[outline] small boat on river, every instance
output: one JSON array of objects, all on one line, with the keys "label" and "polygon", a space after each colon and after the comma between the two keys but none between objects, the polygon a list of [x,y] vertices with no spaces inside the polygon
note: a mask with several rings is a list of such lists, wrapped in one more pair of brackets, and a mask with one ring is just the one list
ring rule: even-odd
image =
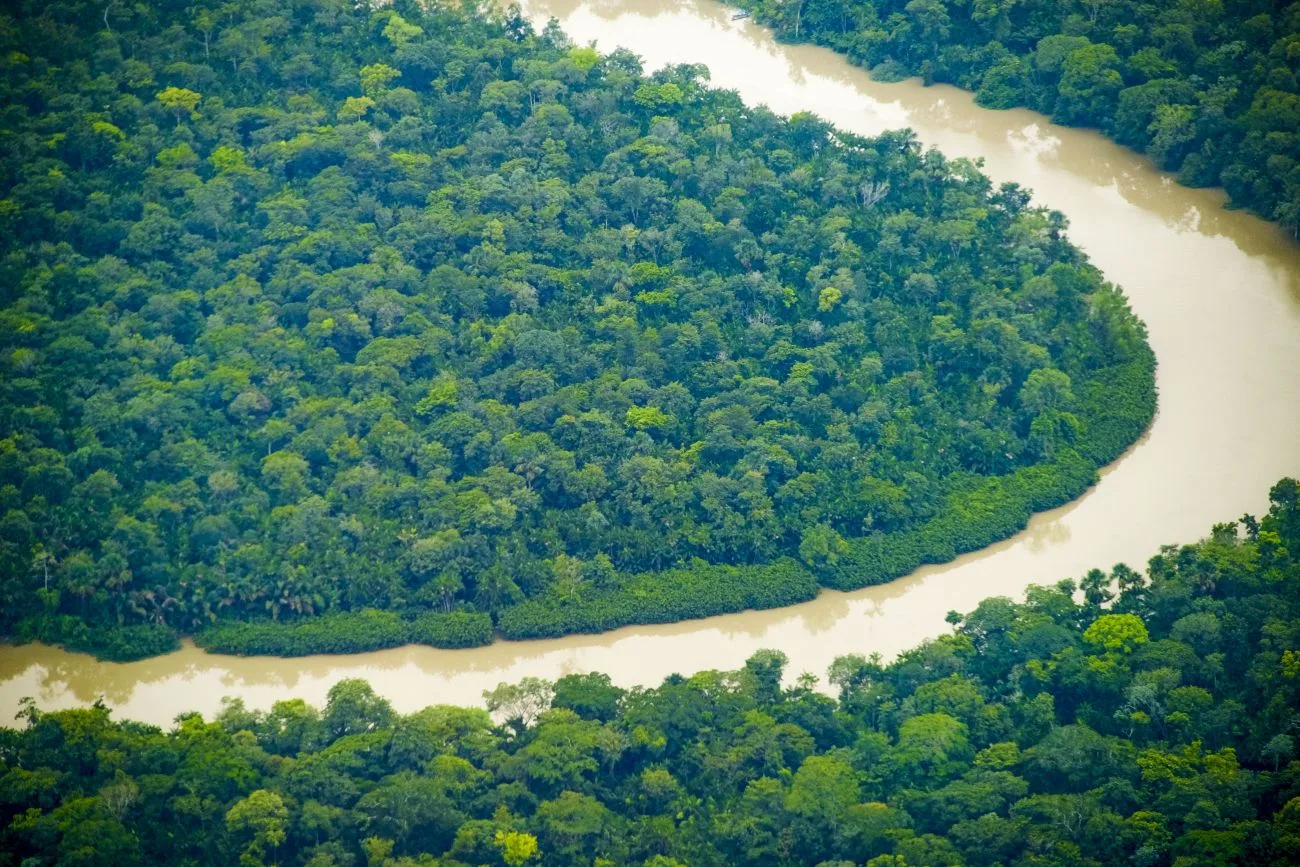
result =
[{"label": "small boat on river", "polygon": [[750,17],[750,13],[747,11],[738,11],[731,16],[731,21],[736,21],[746,19]]}]

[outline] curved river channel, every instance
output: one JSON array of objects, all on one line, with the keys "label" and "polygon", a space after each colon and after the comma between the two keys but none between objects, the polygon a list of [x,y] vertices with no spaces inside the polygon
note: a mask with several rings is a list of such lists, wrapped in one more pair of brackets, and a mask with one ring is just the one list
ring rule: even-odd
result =
[{"label": "curved river channel", "polygon": [[1280,477],[1300,472],[1300,249],[1280,229],[1243,213],[1222,210],[1222,193],[1182,188],[1143,159],[1091,132],[1057,127],[1029,111],[992,112],[976,107],[970,94],[948,87],[877,83],[828,49],[777,45],[770,32],[748,21],[731,22],[732,10],[713,2],[531,0],[524,10],[540,26],[553,15],[575,41],[609,50],[623,45],[643,57],[648,70],[683,62],[709,64],[713,83],[783,113],[808,110],[862,135],[905,126],[949,156],[981,157],[994,182],[1015,181],[1033,190],[1036,200],[1069,216],[1071,237],[1126,293],[1148,328],[1159,362],[1160,412],[1151,430],[1081,500],[1038,517],[1017,537],[941,567],[930,567],[887,585],[850,593],[824,592],[812,602],[777,610],[538,642],[501,642],[475,650],[443,651],[416,646],[353,656],[292,659],[217,657],[188,646],[175,654],[131,664],[113,664],[39,645],[0,648],[0,725],[10,724],[22,696],[32,696],[47,710],[83,704],[102,696],[122,716],[166,726],[182,710],[214,712],[223,696],[239,696],[256,709],[293,696],[320,704],[330,686],[342,678],[365,677],[403,713],[434,703],[478,704],[483,689],[528,676],[554,678],[570,672],[605,671],[621,686],[658,684],[668,673],[737,667],[758,648],[777,647],[790,656],[789,674],[824,672],[835,656],[853,652],[893,655],[945,630],[945,612],[970,609],[988,595],[1020,596],[1030,583],[1048,583],[1122,561],[1140,568],[1160,544],[1196,540],[1215,522],[1266,509],[1268,487]]}]

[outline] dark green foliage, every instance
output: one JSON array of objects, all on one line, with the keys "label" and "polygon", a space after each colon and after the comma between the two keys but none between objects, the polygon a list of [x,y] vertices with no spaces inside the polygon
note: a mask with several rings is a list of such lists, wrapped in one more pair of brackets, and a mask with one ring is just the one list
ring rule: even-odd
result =
[{"label": "dark green foliage", "polygon": [[884,81],[920,74],[928,82],[949,82],[975,92],[978,103],[993,109],[1028,105],[1058,122],[1099,128],[1118,142],[1148,154],[1160,168],[1176,173],[1184,185],[1225,187],[1234,205],[1250,208],[1300,236],[1300,34],[1300,4],[1289,2],[1194,0],[1017,0],[1013,2],[969,2],[962,0],[736,0],[786,39],[815,41],[843,52]]},{"label": "dark green foliage", "polygon": [[1108,369],[1083,387],[1081,403],[1087,407],[1088,425],[1072,448],[1062,452],[1049,464],[1018,470],[1011,475],[985,480],[970,477],[947,496],[936,517],[915,530],[880,534],[850,541],[847,553],[818,577],[822,584],[844,590],[883,583],[906,574],[922,565],[942,563],[1005,538],[1024,528],[1034,513],[1062,505],[1078,496],[1096,480],[1095,467],[1113,461],[1140,435],[1154,413],[1155,401],[1149,386],[1155,359],[1148,353],[1144,360]]},{"label": "dark green foliage", "polygon": [[122,626],[89,624],[81,618],[67,615],[28,618],[19,627],[14,637],[21,643],[36,641],[64,646],[69,650],[91,654],[99,658],[119,662],[128,662],[168,653],[179,647],[178,637],[174,630],[162,624],[147,623]]},{"label": "dark green foliage", "polygon": [[600,673],[566,675],[555,682],[552,708],[567,708],[585,719],[594,719],[607,723],[619,715],[622,701],[627,692],[613,685],[607,675]]},{"label": "dark green foliage", "polygon": [[1078,396],[1081,408],[1080,416],[1088,420],[1088,425],[1074,449],[1085,459],[1100,466],[1114,461],[1142,435],[1155,413],[1156,396],[1150,385],[1155,359],[1148,349],[1145,358],[1125,365],[1108,368],[1100,375],[1085,383]]},{"label": "dark green foliage", "polygon": [[288,657],[332,653],[358,653],[415,643],[444,648],[463,648],[491,643],[493,624],[489,615],[469,612],[427,613],[408,622],[395,612],[364,609],[356,612],[330,613],[311,618],[285,622],[262,620],[238,623],[225,622],[198,632],[194,639],[200,646],[215,652],[242,655],[271,655]]},{"label": "dark green foliage", "polygon": [[245,655],[301,656],[322,653],[357,653],[399,646],[408,642],[409,625],[398,613],[366,609],[355,612],[330,613],[299,621],[289,622],[256,621],[222,623],[199,632],[194,636],[197,644],[214,652]]},{"label": "dark green foliage", "polygon": [[626,625],[663,623],[745,610],[776,608],[815,598],[819,584],[809,571],[793,560],[785,559],[770,565],[744,567],[710,565],[702,563],[672,571],[626,576],[617,587],[591,590],[581,595],[566,597],[557,590],[507,609],[500,617],[499,630],[505,638],[518,639],[553,637],[571,633],[600,632]]},{"label": "dark green foliage", "polygon": [[885,582],[906,574],[923,565],[944,563],[1009,536],[1024,528],[1033,513],[1061,505],[1076,497],[1095,481],[1095,469],[1074,451],[1065,452],[1050,466],[1026,469],[1007,477],[975,482],[969,487],[949,495],[939,516],[914,531],[881,534],[849,542],[849,550],[820,580],[828,586],[846,590]]},{"label": "dark green foliage", "polygon": [[[0,172],[0,450],[0,634],[54,634],[50,618],[80,617],[92,631],[146,622],[197,635],[211,649],[298,653],[391,646],[411,621],[431,644],[485,641],[489,615],[511,636],[551,635],[778,605],[810,598],[815,582],[860,587],[1014,533],[1033,511],[1075,497],[1151,420],[1154,372],[1143,329],[1119,294],[1064,238],[1065,223],[1011,184],[995,190],[973,164],[923,151],[907,132],[860,139],[803,114],[786,119],[706,87],[703,67],[676,67],[644,77],[635,57],[574,47],[559,33],[452,11],[303,0],[280,12],[256,3],[133,5],[66,1],[10,6],[0,19],[0,87],[5,111]],[[481,616],[418,621],[426,611]]]},{"label": "dark green foliage", "polygon": [[460,648],[484,645],[492,641],[493,625],[491,617],[487,614],[470,612],[452,612],[448,613],[427,613],[415,618],[408,626],[408,641],[440,648]]},{"label": "dark green foliage", "polygon": [[361,680],[337,683],[321,711],[293,699],[259,712],[230,701],[212,722],[187,714],[169,731],[111,719],[104,706],[47,713],[25,706],[21,731],[0,732],[0,852],[7,863],[370,865],[374,867],[566,867],[583,864],[659,867],[968,865],[972,867],[1191,867],[1196,864],[1289,867],[1300,862],[1300,759],[1295,721],[1300,699],[1300,543],[1300,483],[1286,479],[1273,488],[1269,515],[1220,525],[1200,544],[1164,547],[1143,575],[1123,566],[1029,591],[1023,603],[992,597],[955,622],[954,631],[885,663],[855,655],[836,660],[828,673],[837,699],[815,692],[803,677],[790,687],[784,653],[760,650],[738,671],[672,676],[657,688],[623,690],[599,673],[567,675],[553,684],[532,678],[484,693],[489,710],[434,706],[403,717]]}]

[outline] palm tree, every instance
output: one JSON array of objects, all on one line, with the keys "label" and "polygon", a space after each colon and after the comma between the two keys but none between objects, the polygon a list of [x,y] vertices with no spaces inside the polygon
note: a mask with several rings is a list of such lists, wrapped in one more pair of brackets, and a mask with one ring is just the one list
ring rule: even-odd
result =
[{"label": "palm tree", "polygon": [[496,564],[478,575],[473,603],[481,610],[487,612],[495,612],[519,598],[522,594],[517,584],[511,579],[502,566]]},{"label": "palm tree", "polygon": [[166,614],[168,610],[176,607],[180,604],[177,599],[169,595],[165,588],[158,586],[151,590],[142,591],[131,593],[131,609],[136,613],[145,617],[146,621],[159,625],[166,625]]},{"label": "palm tree", "polygon": [[457,595],[465,588],[461,575],[461,570],[458,564],[453,564],[440,572],[433,582],[444,612],[451,612]]}]

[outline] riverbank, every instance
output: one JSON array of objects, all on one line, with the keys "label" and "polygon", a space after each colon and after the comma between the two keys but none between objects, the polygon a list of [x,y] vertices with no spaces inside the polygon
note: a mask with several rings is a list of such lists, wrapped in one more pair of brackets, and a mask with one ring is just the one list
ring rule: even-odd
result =
[{"label": "riverbank", "polygon": [[516,641],[603,632],[627,626],[679,622],[727,614],[784,607],[814,599],[822,587],[848,591],[893,581],[924,565],[939,565],[1010,537],[1024,529],[1034,513],[1056,508],[1081,495],[1097,479],[1097,472],[1141,437],[1155,415],[1155,358],[1149,352],[1141,361],[1103,371],[1094,381],[1080,384],[1082,432],[1078,441],[1051,462],[993,478],[973,477],[947,495],[934,518],[918,528],[848,540],[845,553],[815,573],[790,557],[771,564],[740,566],[699,564],[676,570],[620,576],[613,585],[568,595],[552,593],[507,608],[495,625],[488,614],[469,612],[403,614],[370,609],[293,620],[223,621],[190,636],[179,635],[161,623],[111,629],[89,629],[81,620],[67,616],[21,623],[20,641],[39,641],[114,662],[130,662],[174,651],[184,636],[211,653],[251,656],[300,657],[321,654],[357,654],[414,644],[443,649],[479,648],[497,638]]}]

